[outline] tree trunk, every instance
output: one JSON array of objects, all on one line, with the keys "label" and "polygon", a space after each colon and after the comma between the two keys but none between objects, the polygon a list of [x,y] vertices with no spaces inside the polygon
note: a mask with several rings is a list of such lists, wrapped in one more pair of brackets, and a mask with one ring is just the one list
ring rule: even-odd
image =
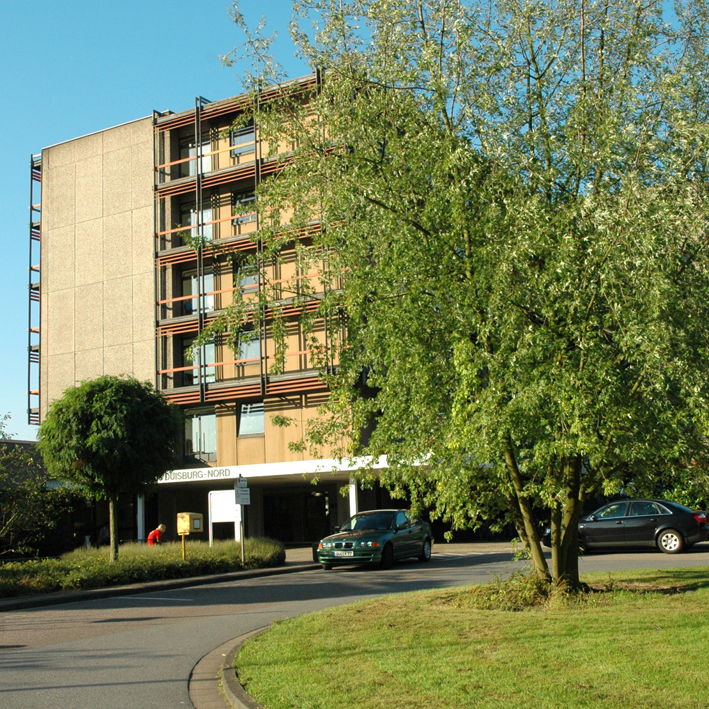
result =
[{"label": "tree trunk", "polygon": [[523,483],[514,453],[511,439],[509,436],[505,452],[505,459],[515,489],[517,500],[524,525],[526,536],[526,543],[537,575],[547,580],[551,580],[548,566],[542,550],[530,502],[523,494]]},{"label": "tree trunk", "polygon": [[118,558],[118,528],[117,511],[118,495],[113,495],[109,497],[109,508],[110,544],[110,552],[109,559],[110,563],[114,563]]},{"label": "tree trunk", "polygon": [[508,503],[514,526],[518,536],[526,549],[529,549],[529,542],[524,525],[524,521],[522,517],[516,495],[509,492],[506,496]]},{"label": "tree trunk", "polygon": [[573,588],[579,588],[580,584],[578,561],[579,554],[578,525],[582,504],[580,497],[582,461],[581,456],[576,456],[567,464],[566,487],[566,499],[564,507],[564,516],[563,523],[565,531],[562,544],[564,563],[563,573],[565,578]]},{"label": "tree trunk", "polygon": [[551,569],[552,579],[555,583],[563,574],[563,566],[561,550],[561,542],[563,534],[562,523],[562,512],[560,504],[556,504],[551,510],[551,518],[550,522],[551,532]]}]

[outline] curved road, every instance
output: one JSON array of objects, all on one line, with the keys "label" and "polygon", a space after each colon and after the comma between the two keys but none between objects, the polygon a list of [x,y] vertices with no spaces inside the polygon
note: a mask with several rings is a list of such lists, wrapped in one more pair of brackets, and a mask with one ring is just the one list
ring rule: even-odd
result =
[{"label": "curved road", "polygon": [[[157,591],[101,600],[76,602],[58,606],[0,613],[0,706],[4,709],[173,709],[192,706],[188,693],[188,681],[193,667],[205,654],[236,637],[275,621],[331,606],[392,593],[489,581],[496,574],[506,575],[523,564],[512,560],[509,544],[437,545],[431,563],[404,562],[389,571],[343,568],[327,572],[317,570],[166,591]],[[709,565],[709,544],[701,544],[685,554],[672,556],[654,553],[592,555],[582,559],[582,572],[628,569]],[[300,561],[306,561],[310,551],[300,550]]]}]

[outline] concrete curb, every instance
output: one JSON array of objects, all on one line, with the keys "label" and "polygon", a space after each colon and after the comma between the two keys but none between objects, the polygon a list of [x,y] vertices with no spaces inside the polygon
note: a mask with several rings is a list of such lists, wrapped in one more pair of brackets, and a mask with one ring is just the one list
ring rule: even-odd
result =
[{"label": "concrete curb", "polygon": [[179,589],[195,586],[212,584],[313,570],[321,568],[318,564],[296,562],[277,567],[272,567],[250,571],[240,571],[211,575],[168,580],[71,592],[61,592],[42,595],[9,598],[0,600],[0,612],[12,611],[70,603],[87,600],[95,600],[132,595],[154,591]]},{"label": "concrete curb", "polygon": [[236,644],[233,648],[227,655],[222,665],[221,677],[222,677],[221,683],[222,689],[228,701],[234,709],[267,709],[245,691],[239,681],[234,668],[236,658],[241,649],[246,642],[256,636],[270,629],[269,625],[241,636],[235,639]]}]

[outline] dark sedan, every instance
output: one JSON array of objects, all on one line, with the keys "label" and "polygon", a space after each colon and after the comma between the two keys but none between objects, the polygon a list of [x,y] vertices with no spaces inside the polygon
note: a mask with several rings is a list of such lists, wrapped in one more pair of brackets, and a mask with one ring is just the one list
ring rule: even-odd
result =
[{"label": "dark sedan", "polygon": [[[605,505],[581,520],[578,525],[580,545],[585,549],[624,547],[655,547],[668,554],[678,553],[698,542],[707,540],[709,533],[706,514],[702,512],[696,512],[677,503],[661,500],[624,500]],[[550,528],[546,528],[542,541],[546,547],[550,546]]]},{"label": "dark sedan", "polygon": [[336,564],[375,564],[388,569],[396,559],[416,557],[423,562],[430,561],[433,538],[430,524],[411,516],[406,510],[374,510],[356,514],[345,522],[338,532],[323,539],[318,545],[317,557],[324,569],[329,569]]}]

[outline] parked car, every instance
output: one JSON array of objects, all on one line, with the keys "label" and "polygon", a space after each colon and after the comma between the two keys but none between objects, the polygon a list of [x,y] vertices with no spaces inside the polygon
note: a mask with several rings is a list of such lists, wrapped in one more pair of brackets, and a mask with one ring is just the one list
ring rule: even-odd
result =
[{"label": "parked car", "polygon": [[[678,553],[698,542],[707,540],[709,533],[706,514],[702,512],[696,512],[679,504],[663,500],[624,500],[607,504],[581,520],[578,525],[580,545],[585,549],[624,547],[656,547],[668,554]],[[542,542],[547,548],[551,546],[550,538],[551,530],[547,527],[542,538]]]},{"label": "parked car", "polygon": [[318,562],[326,569],[331,569],[334,564],[375,564],[385,569],[391,567],[394,561],[415,556],[422,562],[428,562],[431,557],[433,539],[430,524],[412,516],[405,510],[388,509],[367,511],[356,514],[346,521],[336,533],[325,538],[319,544],[317,550]]}]

